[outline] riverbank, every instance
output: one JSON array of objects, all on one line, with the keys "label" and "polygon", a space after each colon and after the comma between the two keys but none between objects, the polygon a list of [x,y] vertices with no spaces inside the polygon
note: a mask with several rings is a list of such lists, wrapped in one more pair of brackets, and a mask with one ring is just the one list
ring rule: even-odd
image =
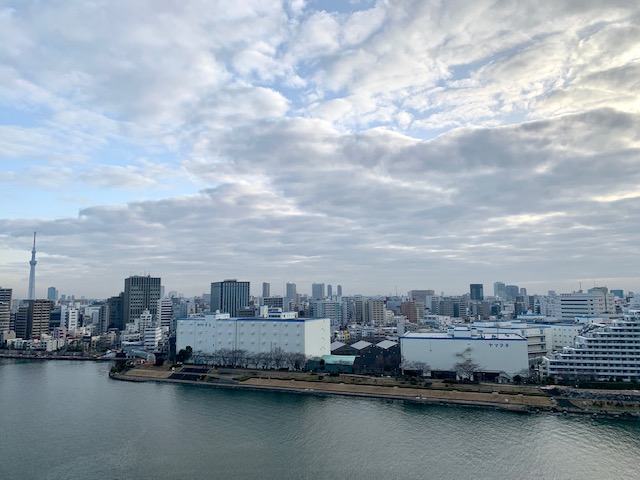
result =
[{"label": "riverbank", "polygon": [[77,355],[58,355],[42,353],[44,354],[37,354],[29,353],[31,354],[13,353],[0,353],[0,358],[32,360],[56,360],[79,361],[113,361],[113,358],[108,358]]},{"label": "riverbank", "polygon": [[612,392],[577,391],[569,388],[557,389],[547,389],[534,386],[524,386],[489,384],[472,385],[435,382],[427,386],[414,385],[394,379],[351,375],[341,375],[337,377],[314,376],[301,372],[283,372],[252,370],[218,370],[195,366],[184,367],[173,370],[162,367],[140,366],[121,373],[111,373],[110,377],[117,380],[137,382],[159,382],[187,384],[205,387],[257,391],[284,392],[303,395],[344,396],[408,402],[417,404],[458,405],[491,408],[515,412],[577,414],[640,418],[640,395]]}]

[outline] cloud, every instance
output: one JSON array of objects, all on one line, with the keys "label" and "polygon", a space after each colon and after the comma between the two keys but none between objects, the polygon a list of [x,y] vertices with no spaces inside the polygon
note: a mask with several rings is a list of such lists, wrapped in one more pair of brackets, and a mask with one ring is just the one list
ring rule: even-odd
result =
[{"label": "cloud", "polygon": [[[570,278],[615,277],[627,289],[638,279],[620,255],[637,256],[639,129],[638,9],[630,2],[551,3],[542,7],[534,2],[385,2],[337,5],[333,10],[315,2],[162,2],[109,3],[79,2],[9,3],[0,9],[0,29],[8,34],[0,56],[0,177],[9,206],[0,222],[0,251],[28,250],[31,232],[38,229],[43,260],[38,266],[42,281],[100,296],[116,293],[124,275],[152,270],[179,290],[200,294],[214,278],[243,277],[255,282],[340,283],[367,294],[422,287],[459,291],[469,281],[502,279],[562,290],[552,283]],[[0,266],[7,280],[19,285],[25,266],[11,261]]]},{"label": "cloud", "polygon": [[[608,109],[500,129],[480,128],[460,130],[426,142],[381,129],[352,136],[321,128],[322,124],[306,121],[271,123],[252,131],[235,132],[246,140],[243,146],[231,135],[223,153],[238,160],[216,167],[226,182],[196,195],[84,209],[77,218],[38,222],[3,220],[0,227],[12,235],[4,243],[14,249],[36,228],[42,243],[40,250],[66,262],[82,263],[89,278],[107,275],[124,277],[131,271],[152,270],[186,291],[189,285],[199,285],[202,291],[214,277],[235,276],[253,281],[298,280],[300,284],[320,280],[380,291],[398,283],[407,289],[423,285],[450,285],[455,277],[476,266],[501,277],[519,278],[523,283],[549,277],[548,269],[560,269],[565,277],[587,278],[605,270],[621,278],[632,274],[628,264],[617,265],[610,260],[622,251],[632,256],[639,252],[633,235],[638,221],[638,197],[627,195],[640,179],[634,165],[639,117]],[[598,154],[607,156],[608,162],[593,162],[595,145],[584,141],[595,134],[602,142]],[[599,194],[621,196],[615,204],[598,198]],[[42,266],[44,278],[52,278],[54,266]]]}]

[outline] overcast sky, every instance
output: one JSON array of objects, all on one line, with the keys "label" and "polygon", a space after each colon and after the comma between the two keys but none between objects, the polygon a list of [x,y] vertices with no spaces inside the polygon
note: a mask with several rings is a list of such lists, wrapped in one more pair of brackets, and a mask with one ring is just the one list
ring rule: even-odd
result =
[{"label": "overcast sky", "polygon": [[75,296],[104,297],[118,294],[129,274],[161,275],[165,288],[192,295],[208,292],[210,282],[230,278],[252,281],[252,293],[260,294],[262,281],[271,282],[272,293],[282,293],[285,281],[296,282],[299,292],[309,292],[312,281],[343,285],[344,294],[385,294],[425,288],[452,294],[467,293],[469,283],[484,283],[487,294],[496,280],[527,287],[530,293],[563,292],[600,285],[640,291],[640,16],[637,1],[390,1],[386,2],[300,1],[16,1],[0,0],[0,285],[14,288],[14,297],[26,296],[33,230],[38,232],[37,296],[45,297],[48,285]]}]

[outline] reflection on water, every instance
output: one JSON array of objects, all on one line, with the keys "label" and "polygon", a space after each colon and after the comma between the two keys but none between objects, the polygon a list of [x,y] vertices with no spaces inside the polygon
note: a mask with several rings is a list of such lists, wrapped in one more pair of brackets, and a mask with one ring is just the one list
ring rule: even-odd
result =
[{"label": "reflection on water", "polygon": [[465,478],[580,479],[635,478],[640,450],[640,422],[545,415],[526,415],[472,408],[429,406],[335,397],[310,397],[280,393],[229,391],[179,385],[119,382],[108,379],[109,364],[0,360],[0,456],[3,478],[83,479],[87,478],[138,479],[176,478],[180,477],[240,479],[411,478],[456,479]]}]

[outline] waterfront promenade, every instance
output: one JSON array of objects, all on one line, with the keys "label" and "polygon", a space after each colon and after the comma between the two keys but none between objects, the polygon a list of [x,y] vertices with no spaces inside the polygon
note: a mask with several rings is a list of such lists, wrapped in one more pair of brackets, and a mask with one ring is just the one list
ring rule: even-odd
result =
[{"label": "waterfront promenade", "polygon": [[285,372],[256,370],[216,369],[199,366],[178,367],[174,370],[166,367],[139,366],[120,373],[110,375],[115,379],[138,382],[150,381],[189,384],[213,388],[277,391],[306,395],[334,395],[395,400],[421,404],[452,404],[492,408],[520,412],[544,412],[631,416],[640,418],[640,393],[633,391],[604,391],[582,390],[563,387],[549,387],[490,384],[448,384],[437,380],[425,386],[387,377],[372,377],[342,374],[338,376],[314,375],[304,372]]}]

